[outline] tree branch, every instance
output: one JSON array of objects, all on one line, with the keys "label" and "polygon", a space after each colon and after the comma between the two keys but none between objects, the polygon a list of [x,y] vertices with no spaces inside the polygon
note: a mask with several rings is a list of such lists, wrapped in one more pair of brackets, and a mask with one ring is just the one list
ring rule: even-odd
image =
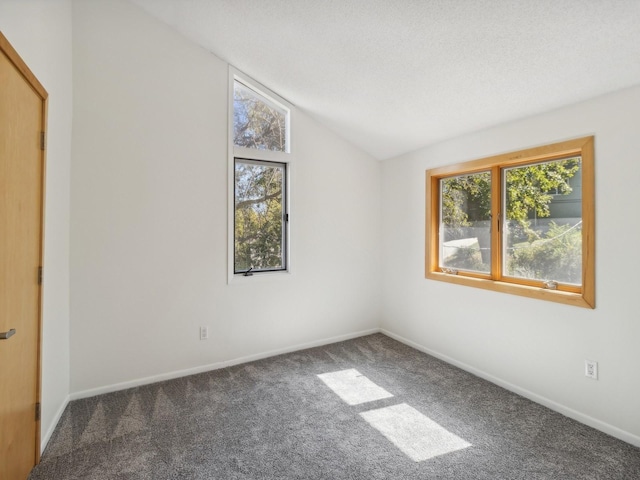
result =
[{"label": "tree branch", "polygon": [[275,192],[264,196],[260,198],[253,199],[249,199],[236,202],[235,207],[237,209],[241,209],[246,208],[252,205],[265,202],[272,199],[276,198],[281,195],[281,189]]}]

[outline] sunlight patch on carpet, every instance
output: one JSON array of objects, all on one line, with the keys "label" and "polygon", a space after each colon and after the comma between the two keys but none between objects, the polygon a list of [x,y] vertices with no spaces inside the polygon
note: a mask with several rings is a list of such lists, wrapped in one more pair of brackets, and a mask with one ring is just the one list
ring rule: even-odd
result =
[{"label": "sunlight patch on carpet", "polygon": [[367,422],[381,433],[411,459],[418,462],[466,448],[472,445],[450,432],[409,405],[404,403],[392,406],[359,413]]},{"label": "sunlight patch on carpet", "polygon": [[349,405],[356,405],[381,399],[393,397],[393,395],[381,387],[377,385],[354,369],[346,370],[322,374],[317,376],[344,401]]}]

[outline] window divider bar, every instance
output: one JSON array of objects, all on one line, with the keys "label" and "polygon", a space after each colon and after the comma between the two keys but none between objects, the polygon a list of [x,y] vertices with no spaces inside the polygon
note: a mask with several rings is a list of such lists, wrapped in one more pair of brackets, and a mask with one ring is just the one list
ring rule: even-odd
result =
[{"label": "window divider bar", "polygon": [[502,265],[500,260],[502,257],[502,234],[501,227],[504,228],[504,222],[501,222],[502,216],[502,184],[501,171],[498,166],[491,167],[491,209],[493,213],[491,219],[491,279],[498,280],[502,278]]}]

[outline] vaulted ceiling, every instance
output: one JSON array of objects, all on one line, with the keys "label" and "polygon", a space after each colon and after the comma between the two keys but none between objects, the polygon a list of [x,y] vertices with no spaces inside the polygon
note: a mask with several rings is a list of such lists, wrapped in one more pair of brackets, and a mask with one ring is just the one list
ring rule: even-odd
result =
[{"label": "vaulted ceiling", "polygon": [[640,0],[131,0],[150,13],[269,88],[378,159],[385,159],[455,136],[546,111],[640,83]]}]

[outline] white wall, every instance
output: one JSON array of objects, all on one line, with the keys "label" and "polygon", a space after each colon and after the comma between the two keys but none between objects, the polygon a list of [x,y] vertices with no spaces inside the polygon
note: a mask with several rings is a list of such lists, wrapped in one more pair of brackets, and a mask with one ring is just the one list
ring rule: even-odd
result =
[{"label": "white wall", "polygon": [[[640,227],[635,210],[640,203],[638,144],[640,137],[640,86],[545,114],[454,139],[383,163],[383,328],[423,348],[585,422],[640,446],[640,417],[638,410],[640,395],[640,376],[637,369],[640,364],[640,317],[637,310],[637,282],[633,277],[640,269],[639,243]],[[596,143],[596,310],[584,309],[424,279],[425,169],[592,134]],[[597,382],[584,377],[584,359],[599,361],[600,378]]]},{"label": "white wall", "polygon": [[49,93],[45,229],[45,242],[43,312],[42,371],[42,406],[41,431],[43,449],[65,405],[69,390],[69,176],[71,149],[72,80],[71,59],[71,2],[67,0],[3,0],[0,4],[0,29]]},{"label": "white wall", "polygon": [[[380,164],[298,111],[291,131],[296,160],[292,181],[293,209],[292,219],[294,275],[273,281],[238,285],[227,285],[227,100],[228,65],[127,2],[118,1],[82,1],[73,3],[74,131],[71,188],[71,300],[72,322],[71,351],[71,391],[78,397],[184,371],[374,329],[379,325],[380,297]],[[199,325],[209,325],[210,340],[198,340]]]}]

